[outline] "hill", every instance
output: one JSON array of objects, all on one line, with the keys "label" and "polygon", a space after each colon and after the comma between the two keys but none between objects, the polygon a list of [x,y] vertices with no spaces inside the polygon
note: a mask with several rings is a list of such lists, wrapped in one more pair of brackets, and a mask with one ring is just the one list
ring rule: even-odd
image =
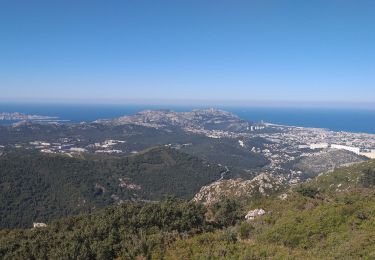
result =
[{"label": "hill", "polygon": [[117,125],[132,124],[156,128],[177,127],[184,129],[191,128],[196,129],[217,130],[236,131],[234,132],[243,131],[249,131],[249,128],[252,124],[241,119],[232,113],[226,111],[210,108],[212,109],[196,109],[190,112],[177,112],[169,110],[146,110],[131,116],[125,116],[111,120],[99,120],[95,122],[100,123]]},{"label": "hill", "polygon": [[336,168],[366,161],[368,159],[364,157],[348,151],[342,150],[328,149],[330,150],[324,150],[318,153],[298,158],[293,164],[293,168],[296,170],[302,171],[302,175],[301,177],[303,180],[315,177],[322,173],[329,171],[332,171]]},{"label": "hill", "polygon": [[[208,161],[213,164],[221,164],[229,167],[243,170],[247,169],[255,170],[269,163],[269,161],[261,154],[257,154],[250,151],[239,145],[237,139],[225,138],[215,139],[199,134],[195,134],[184,131],[178,127],[171,125],[159,129],[143,125],[132,124],[128,122],[127,124],[109,124],[93,123],[71,124],[46,124],[26,123],[15,126],[0,126],[0,145],[11,146],[11,147],[18,146],[28,149],[51,149],[58,153],[68,153],[71,147],[77,147],[85,149],[87,153],[94,153],[98,150],[104,151],[114,149],[120,151],[124,155],[128,155],[135,151],[140,151],[152,147],[164,145],[169,145],[173,147],[181,147],[182,151]],[[113,139],[122,141],[113,146],[104,148],[99,146],[107,141]],[[31,143],[41,143],[39,142],[51,144],[48,146],[39,148]],[[264,140],[258,140],[253,142],[260,145]]]},{"label": "hill", "polygon": [[179,234],[191,234],[204,230],[207,226],[204,216],[204,208],[196,204],[170,199],[160,203],[128,203],[121,206],[108,208],[91,215],[85,215],[67,218],[52,222],[47,228],[32,229],[26,230],[0,230],[0,259],[113,259],[117,257],[124,259],[135,259],[139,256],[149,258],[158,251],[162,254],[166,244],[176,239]]},{"label": "hill", "polygon": [[[257,171],[264,166],[269,165],[269,160],[265,158],[265,156],[261,154],[252,152],[245,148],[239,145],[238,140],[234,139],[224,138],[217,139],[207,138],[202,138],[198,140],[200,141],[193,140],[192,145],[182,147],[181,149],[182,151],[192,155],[214,163],[221,164],[235,169]],[[254,176],[251,173],[246,175],[238,176],[247,179],[249,179]]]},{"label": "hill", "polygon": [[225,169],[214,164],[211,164],[192,156],[167,147],[159,147],[146,150],[133,156],[123,157],[86,155],[86,157],[75,158],[59,155],[48,155],[35,152],[12,151],[0,156],[0,227],[29,227],[33,221],[45,222],[60,217],[86,212],[90,212],[95,209],[132,200],[159,200],[167,195],[171,195],[182,198],[191,199],[201,187],[219,179]]},{"label": "hill", "polygon": [[370,161],[365,163],[339,169],[322,175],[304,184],[292,188],[283,196],[260,197],[249,200],[240,201],[225,199],[207,207],[191,202],[172,200],[156,203],[128,203],[118,207],[113,207],[92,214],[68,218],[49,223],[48,227],[29,230],[0,230],[0,257],[4,259],[23,258],[87,258],[106,259],[110,258],[139,259],[270,259],[373,259],[375,239],[375,161]]}]

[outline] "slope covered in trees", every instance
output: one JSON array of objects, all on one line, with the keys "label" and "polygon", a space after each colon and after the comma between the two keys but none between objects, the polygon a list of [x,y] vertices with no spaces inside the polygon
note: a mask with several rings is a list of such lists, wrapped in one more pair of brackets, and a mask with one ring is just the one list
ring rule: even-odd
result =
[{"label": "slope covered in trees", "polygon": [[103,210],[95,214],[67,218],[53,222],[47,228],[21,231],[15,230],[6,230],[0,231],[0,259],[7,259],[112,259],[117,256],[126,259],[133,259],[137,256],[149,257],[153,254],[162,254],[166,244],[170,243],[180,234],[186,234],[202,231],[206,226],[204,215],[205,210],[201,205],[170,199],[161,203],[130,203],[120,206]]},{"label": "slope covered in trees", "polygon": [[101,156],[93,156],[89,155],[85,158],[74,158],[58,155],[50,155],[18,151],[6,153],[0,157],[0,227],[30,227],[33,222],[42,222],[61,217],[86,212],[90,212],[95,209],[129,200],[160,200],[166,195],[172,195],[182,198],[191,199],[201,187],[219,179],[225,168],[210,164],[197,158],[167,147],[159,147],[146,150],[136,155],[125,157]]},{"label": "slope covered in trees", "polygon": [[[35,149],[30,143],[31,142],[43,140],[44,142],[55,143],[63,143],[62,139],[69,139],[72,145],[82,148],[88,148],[89,151],[93,151],[91,146],[109,139],[114,139],[124,141],[113,148],[121,150],[125,154],[129,155],[134,151],[140,151],[153,147],[171,144],[175,146],[180,146],[184,152],[208,161],[212,163],[225,165],[231,168],[246,169],[256,169],[270,163],[263,155],[251,152],[238,144],[237,140],[226,138],[214,139],[203,135],[188,133],[172,125],[165,128],[159,129],[131,124],[119,125],[91,123],[71,124],[47,124],[26,123],[16,126],[0,126],[0,145],[11,146],[18,145],[26,148]],[[267,140],[264,139],[253,139],[249,144],[260,146]],[[241,177],[252,178],[249,174]],[[182,144],[190,144],[185,146]]]},{"label": "slope covered in trees", "polygon": [[[46,228],[27,230],[2,230],[0,236],[0,258],[9,259],[17,258],[106,259],[110,258],[135,259],[267,259],[373,259],[375,240],[375,198],[374,187],[375,161],[370,161],[362,164],[344,168],[320,176],[287,192],[287,196],[252,199],[248,201],[239,201],[226,198],[208,207],[198,204],[171,199],[157,203],[132,203],[106,209],[96,213],[63,219],[51,223]],[[267,213],[250,221],[245,221],[244,216],[250,209],[261,208]]]}]

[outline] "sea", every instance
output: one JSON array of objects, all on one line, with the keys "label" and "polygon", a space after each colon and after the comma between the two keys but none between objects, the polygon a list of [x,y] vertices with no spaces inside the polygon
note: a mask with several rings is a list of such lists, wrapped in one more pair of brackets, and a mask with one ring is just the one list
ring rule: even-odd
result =
[{"label": "sea", "polygon": [[[289,107],[253,107],[219,106],[214,107],[235,113],[241,118],[249,121],[256,122],[262,121],[276,124],[307,127],[323,128],[335,131],[340,131],[370,133],[375,134],[375,109],[355,108],[311,108]],[[130,115],[148,109],[168,109],[176,111],[190,111],[195,108],[206,108],[212,106],[186,106],[140,105],[107,105],[101,104],[97,105],[87,104],[31,104],[9,103],[0,103],[0,112],[19,112],[27,114],[32,114],[48,116],[57,116],[61,120],[68,120],[73,123],[94,121],[98,119],[113,118],[119,117],[125,115]],[[15,123],[12,121],[0,121],[0,124],[6,124]]]}]

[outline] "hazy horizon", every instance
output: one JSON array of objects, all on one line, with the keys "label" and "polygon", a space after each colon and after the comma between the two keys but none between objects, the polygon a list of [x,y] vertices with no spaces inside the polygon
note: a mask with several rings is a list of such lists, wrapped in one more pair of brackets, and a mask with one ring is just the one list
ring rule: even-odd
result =
[{"label": "hazy horizon", "polygon": [[255,108],[293,108],[340,109],[364,109],[375,110],[375,103],[371,102],[322,102],[300,101],[285,101],[263,100],[186,100],[140,100],[142,99],[134,100],[95,100],[91,99],[81,100],[74,99],[70,100],[24,100],[20,99],[8,100],[4,100],[0,98],[0,104],[38,105],[55,105],[60,106],[79,105],[96,106],[94,105],[103,106],[135,106],[168,107],[198,107],[196,108],[205,107],[232,107]]}]

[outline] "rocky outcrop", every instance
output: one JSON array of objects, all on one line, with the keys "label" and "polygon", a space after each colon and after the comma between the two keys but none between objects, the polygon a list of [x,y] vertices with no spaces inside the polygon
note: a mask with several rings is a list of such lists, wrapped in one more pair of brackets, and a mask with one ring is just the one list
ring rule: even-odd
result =
[{"label": "rocky outcrop", "polygon": [[267,213],[266,212],[264,209],[256,209],[252,210],[248,211],[248,212],[245,217],[246,220],[249,221],[253,220],[258,217],[263,215]]},{"label": "rocky outcrop", "polygon": [[34,221],[33,226],[34,229],[39,228],[43,228],[47,227],[47,224],[39,222],[35,222]]},{"label": "rocky outcrop", "polygon": [[277,197],[282,200],[286,200],[288,198],[288,194],[286,193],[282,193],[284,194],[281,194]]},{"label": "rocky outcrop", "polygon": [[268,196],[275,192],[280,190],[283,186],[282,181],[276,178],[265,173],[262,173],[251,180],[235,179],[223,180],[217,181],[207,186],[202,187],[200,191],[195,195],[193,200],[197,202],[201,202],[208,205],[216,202],[225,197],[244,198],[248,198],[257,195],[264,196]]}]

